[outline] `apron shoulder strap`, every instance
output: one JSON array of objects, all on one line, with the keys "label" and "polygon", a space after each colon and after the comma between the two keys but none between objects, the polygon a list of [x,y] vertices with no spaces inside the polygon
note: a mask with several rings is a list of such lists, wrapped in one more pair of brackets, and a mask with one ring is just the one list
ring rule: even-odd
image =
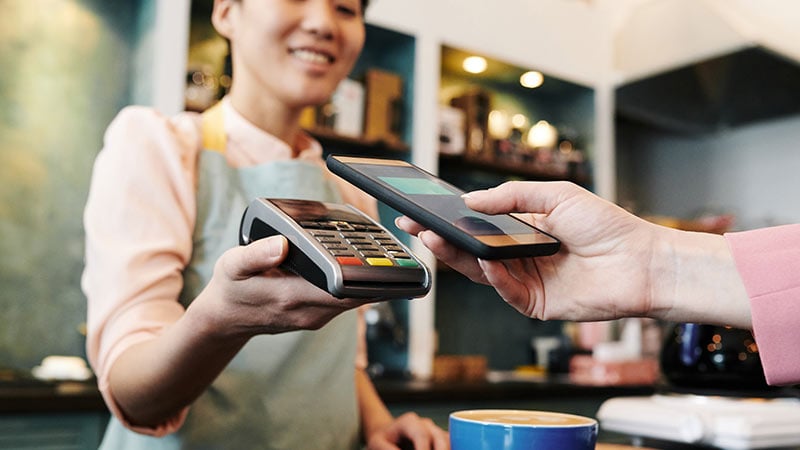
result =
[{"label": "apron shoulder strap", "polygon": [[218,152],[222,154],[226,153],[226,136],[224,128],[224,113],[221,102],[218,102],[204,111],[201,116],[201,129],[202,145],[204,149]]}]

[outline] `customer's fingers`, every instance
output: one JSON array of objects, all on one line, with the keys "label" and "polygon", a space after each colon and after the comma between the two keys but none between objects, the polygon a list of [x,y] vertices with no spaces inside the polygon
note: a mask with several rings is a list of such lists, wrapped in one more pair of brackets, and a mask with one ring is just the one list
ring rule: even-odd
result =
[{"label": "customer's fingers", "polygon": [[465,275],[473,281],[484,284],[488,284],[485,278],[482,270],[478,264],[477,258],[465,251],[461,250],[449,243],[444,239],[432,231],[426,230],[419,233],[418,237],[429,250],[442,262]]},{"label": "customer's fingers", "polygon": [[499,186],[486,190],[470,192],[463,196],[465,203],[471,208],[489,214],[508,213],[512,212],[548,214],[564,201],[578,194],[584,189],[570,182],[523,182],[516,181],[503,183]]}]

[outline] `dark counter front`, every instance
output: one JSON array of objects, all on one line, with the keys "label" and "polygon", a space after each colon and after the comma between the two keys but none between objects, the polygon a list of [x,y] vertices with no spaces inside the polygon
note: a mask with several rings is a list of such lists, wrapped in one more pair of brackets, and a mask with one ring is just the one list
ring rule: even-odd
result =
[{"label": "dark counter front", "polygon": [[62,382],[50,382],[24,377],[4,377],[0,383],[0,448],[33,449],[51,448],[56,449],[97,448],[102,438],[109,416],[108,412],[94,380],[83,382],[68,381]]},{"label": "dark counter front", "polygon": [[0,414],[5,415],[23,413],[56,413],[89,412],[106,413],[108,412],[94,380],[77,382],[76,381],[50,382],[27,379],[0,382]]},{"label": "dark counter front", "polygon": [[406,403],[424,403],[500,402],[535,401],[569,399],[609,398],[619,396],[642,395],[652,395],[655,391],[654,386],[607,386],[581,385],[572,383],[565,377],[545,377],[535,380],[477,381],[438,382],[419,380],[391,380],[377,379],[373,381],[381,397],[387,404]]}]

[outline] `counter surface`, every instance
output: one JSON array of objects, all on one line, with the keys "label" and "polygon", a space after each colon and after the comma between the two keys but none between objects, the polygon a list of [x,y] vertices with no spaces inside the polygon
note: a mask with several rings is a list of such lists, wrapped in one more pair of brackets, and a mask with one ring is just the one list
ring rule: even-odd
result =
[{"label": "counter surface", "polygon": [[560,399],[574,398],[649,395],[655,393],[655,387],[651,385],[641,386],[607,386],[579,385],[571,382],[565,377],[554,376],[528,380],[478,381],[465,381],[441,383],[417,380],[375,380],[375,386],[384,401],[388,403],[399,402],[415,402],[488,401]]}]

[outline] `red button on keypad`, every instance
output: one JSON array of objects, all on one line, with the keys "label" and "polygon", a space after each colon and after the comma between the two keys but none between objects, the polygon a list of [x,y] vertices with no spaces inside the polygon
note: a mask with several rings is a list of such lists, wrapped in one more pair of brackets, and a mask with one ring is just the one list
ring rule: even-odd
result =
[{"label": "red button on keypad", "polygon": [[336,257],[337,261],[342,265],[363,265],[362,261],[359,258],[355,257]]}]

